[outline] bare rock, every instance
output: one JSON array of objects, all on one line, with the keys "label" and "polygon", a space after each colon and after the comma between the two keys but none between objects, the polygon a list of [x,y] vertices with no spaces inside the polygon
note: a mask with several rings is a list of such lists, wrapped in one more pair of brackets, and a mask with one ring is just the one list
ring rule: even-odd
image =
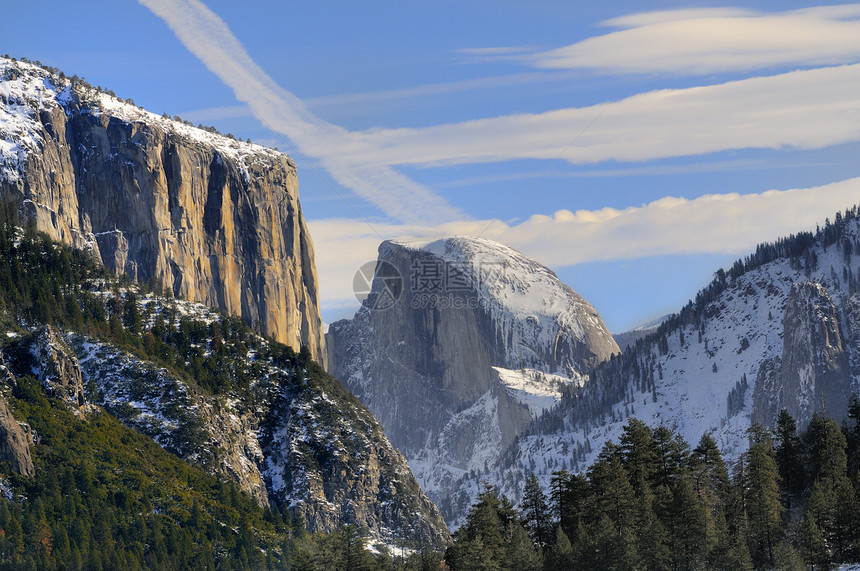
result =
[{"label": "bare rock", "polygon": [[35,474],[35,468],[31,458],[29,447],[30,439],[27,433],[11,414],[4,398],[0,398],[0,462],[8,462],[14,472],[24,476],[31,476]]},{"label": "bare rock", "polygon": [[45,325],[35,335],[30,346],[30,352],[34,360],[33,372],[47,390],[49,394],[66,402],[72,406],[79,409],[86,404],[80,366],[74,351],[70,348],[57,336],[49,325]]},{"label": "bare rock", "polygon": [[244,143],[152,114],[96,91],[67,88],[66,82],[33,65],[2,59],[0,71],[15,65],[17,81],[9,84],[9,96],[29,107],[30,119],[20,132],[5,134],[17,152],[12,165],[0,163],[0,199],[18,201],[22,215],[53,238],[89,250],[112,270],[172,291],[174,295],[239,315],[249,324],[297,349],[307,345],[316,361],[325,362],[313,246],[298,199],[297,167],[287,155],[260,146]]},{"label": "bare rock", "polygon": [[784,342],[781,369],[781,384],[780,407],[786,409],[797,421],[799,427],[806,427],[814,412],[821,412],[833,418],[844,418],[847,414],[847,406],[851,391],[851,378],[837,309],[827,289],[818,282],[804,282],[793,284],[787,301],[784,318]]}]

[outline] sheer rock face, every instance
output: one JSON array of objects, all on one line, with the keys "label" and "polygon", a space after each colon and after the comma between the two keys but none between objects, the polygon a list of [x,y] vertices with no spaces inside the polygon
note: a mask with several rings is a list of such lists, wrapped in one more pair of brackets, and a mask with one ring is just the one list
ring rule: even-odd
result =
[{"label": "sheer rock face", "polygon": [[[792,285],[785,302],[783,320],[782,355],[762,362],[757,377],[752,401],[751,421],[772,427],[780,410],[784,409],[795,418],[800,427],[806,427],[816,411],[838,419],[845,417],[853,383],[847,343],[840,320],[840,312],[827,288],[819,282],[799,282]],[[850,306],[850,301],[845,301],[843,305]]]},{"label": "sheer rock face", "polygon": [[[456,237],[425,244],[386,242],[380,246],[377,272],[369,295],[353,319],[332,323],[327,337],[330,371],[377,416],[392,443],[404,453],[421,485],[437,504],[445,495],[445,487],[465,471],[478,470],[499,456],[527,425],[560,398],[561,387],[581,384],[584,374],[620,350],[595,310],[545,267],[506,246],[483,239]],[[540,401],[536,407],[525,404]]]},{"label": "sheer rock face", "polygon": [[29,449],[30,439],[28,435],[19,423],[13,418],[4,398],[0,397],[0,462],[8,462],[13,471],[24,476],[32,476],[35,472]]},{"label": "sheer rock face", "polygon": [[827,289],[817,282],[796,283],[791,290],[784,314],[784,345],[781,372],[781,407],[787,410],[797,421],[799,426],[807,426],[815,411],[823,412],[834,418],[841,419],[847,415],[847,407],[851,392],[851,377],[837,309]]},{"label": "sheer rock face", "polygon": [[54,238],[90,250],[115,272],[125,272],[139,282],[157,284],[179,296],[240,315],[249,323],[296,349],[305,344],[320,363],[326,359],[320,317],[313,247],[299,204],[295,163],[284,154],[255,145],[243,143],[152,114],[96,91],[69,87],[66,81],[28,64],[0,59],[0,137],[8,143],[0,154],[0,197],[17,201],[24,217],[35,220],[37,228]]},{"label": "sheer rock face", "polygon": [[[0,462],[7,462],[13,471],[24,476],[31,476],[36,473],[30,452],[30,445],[32,441],[32,435],[28,425],[19,423],[13,417],[7,405],[6,399],[0,396]],[[6,365],[2,353],[0,353],[0,383],[5,390],[16,385],[16,379]]]}]

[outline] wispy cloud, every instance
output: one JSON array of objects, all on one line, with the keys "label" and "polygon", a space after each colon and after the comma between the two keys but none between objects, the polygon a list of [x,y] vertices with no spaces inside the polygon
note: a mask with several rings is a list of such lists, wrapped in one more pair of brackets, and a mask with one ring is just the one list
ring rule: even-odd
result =
[{"label": "wispy cloud", "polygon": [[608,72],[644,73],[699,74],[770,68],[778,66],[814,66],[852,63],[860,60],[860,3],[771,13],[730,8],[714,9],[707,8],[660,11],[628,15],[608,21],[605,25],[623,29],[556,49],[523,56],[521,60],[541,68],[594,69]]},{"label": "wispy cloud", "polygon": [[[729,253],[741,255],[752,250],[756,244],[774,239],[805,229],[813,229],[837,211],[857,202],[860,195],[860,177],[818,187],[747,194],[706,195],[695,199],[668,197],[637,207],[572,212],[564,209],[550,216],[536,215],[516,225],[495,222],[482,236],[506,243],[552,267],[569,266],[588,262],[640,258],[649,256],[673,254]],[[350,303],[352,278],[360,263],[375,259],[379,238],[359,221],[343,219],[309,221],[315,241],[316,256],[320,270],[321,296],[324,307],[340,307]],[[487,227],[487,221],[460,221],[439,226],[419,225],[381,225],[376,228],[387,237],[430,239],[454,234],[477,235]]]},{"label": "wispy cloud", "polygon": [[375,151],[366,148],[367,142],[340,127],[324,121],[310,112],[301,100],[275,83],[251,58],[224,22],[199,0],[138,0],[165,22],[187,49],[202,61],[204,65],[233,90],[237,98],[247,104],[255,115],[270,128],[292,140],[302,154],[315,158],[339,184],[351,189],[390,216],[404,222],[423,220],[441,221],[462,218],[463,214],[427,188],[379,163],[369,164],[353,159]]},{"label": "wispy cloud", "polygon": [[[425,165],[463,164],[527,158],[540,159],[560,158],[574,164],[594,163],[608,160],[635,161],[702,154],[732,149],[793,147],[803,149],[818,148],[860,140],[860,64],[783,73],[767,77],[759,77],[700,87],[659,90],[635,95],[618,101],[587,107],[563,109],[534,114],[517,114],[421,128],[380,129],[365,131],[358,135],[365,144],[345,150],[356,154],[348,158],[356,163],[392,165],[402,164]],[[571,145],[571,141],[598,116],[599,120]]]},{"label": "wispy cloud", "polygon": [[307,106],[316,109],[335,106],[353,105],[363,103],[388,101],[427,97],[469,91],[515,86],[545,82],[555,82],[567,80],[571,78],[570,74],[554,72],[527,72],[500,76],[491,76],[457,81],[427,84],[407,88],[357,93],[350,93],[308,98],[304,100]]},{"label": "wispy cloud", "polygon": [[435,188],[440,189],[459,188],[520,180],[530,181],[543,178],[572,179],[633,177],[695,174],[723,172],[757,171],[771,169],[807,168],[814,166],[834,166],[843,164],[837,162],[772,160],[746,158],[729,160],[696,162],[689,164],[642,164],[634,163],[635,166],[619,166],[615,168],[578,170],[546,169],[466,177],[436,184]]},{"label": "wispy cloud", "polygon": [[[594,106],[554,110],[541,113],[508,115],[421,128],[376,129],[355,133],[322,120],[307,109],[306,104],[279,86],[256,65],[223,21],[197,0],[139,0],[169,25],[180,40],[272,129],[292,139],[302,154],[313,158],[337,181],[400,222],[442,222],[461,219],[465,216],[435,193],[391,168],[400,165],[445,165],[528,159],[560,159],[577,165],[607,161],[635,161],[702,154],[734,149],[791,147],[809,149],[860,140],[860,64],[799,71],[692,88],[653,91]],[[745,53],[755,61],[764,62],[762,54],[797,61],[790,48],[796,38],[824,46],[803,62],[829,61],[860,52],[859,4],[767,15],[743,10],[683,10],[630,15],[609,22],[645,34],[619,51],[628,54],[645,54],[635,41],[670,46],[674,54],[707,63],[710,52],[721,52],[729,27],[739,36],[732,53]],[[656,32],[686,28],[707,25],[718,31],[678,48],[679,44],[655,39]],[[610,66],[619,36],[599,36],[588,58]],[[416,92],[477,87],[486,78],[456,86],[434,85],[415,88]],[[600,119],[576,140],[577,135],[599,115]],[[508,52],[493,47],[489,53],[503,56]],[[662,60],[652,54],[646,61]],[[506,78],[488,78],[503,83]]]}]

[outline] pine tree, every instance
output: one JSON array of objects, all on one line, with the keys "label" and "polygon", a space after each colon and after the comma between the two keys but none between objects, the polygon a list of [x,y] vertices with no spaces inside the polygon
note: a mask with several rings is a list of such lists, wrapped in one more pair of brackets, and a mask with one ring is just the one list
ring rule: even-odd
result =
[{"label": "pine tree", "polygon": [[652,484],[655,488],[661,486],[670,489],[673,481],[680,477],[682,470],[686,468],[689,457],[689,446],[680,435],[675,434],[665,426],[659,426],[652,433],[652,440],[654,452],[655,464]]},{"label": "pine tree", "polygon": [[542,566],[542,559],[531,540],[525,528],[517,522],[512,522],[509,541],[507,543],[503,567],[515,571],[538,571]]},{"label": "pine tree", "polygon": [[554,474],[551,484],[551,500],[556,517],[561,528],[572,543],[576,542],[578,530],[583,521],[585,507],[588,502],[591,491],[590,485],[585,475],[580,474],[573,476],[566,471],[562,471]]},{"label": "pine tree", "polygon": [[779,495],[779,476],[769,433],[759,425],[753,425],[749,430],[751,443],[749,451],[746,479],[746,513],[749,524],[748,543],[755,566],[773,565],[775,545],[782,539],[783,525],[783,511]]},{"label": "pine tree", "polygon": [[792,506],[792,499],[798,499],[806,486],[806,476],[803,461],[803,446],[796,430],[796,420],[784,409],[779,412],[777,422],[775,455],[782,483],[782,497],[786,509],[790,510]]},{"label": "pine tree", "polygon": [[454,571],[462,569],[502,569],[508,543],[511,536],[512,524],[516,522],[516,512],[506,498],[500,498],[495,487],[485,483],[485,489],[478,497],[477,503],[473,505],[466,522],[455,534],[454,544],[447,549],[445,559]]},{"label": "pine tree", "polygon": [[543,548],[548,544],[551,538],[552,520],[546,497],[536,477],[533,472],[526,483],[521,504],[522,523],[534,545]]},{"label": "pine tree", "polygon": [[708,549],[708,535],[709,521],[708,514],[703,503],[697,497],[687,478],[680,478],[673,484],[671,492],[671,501],[666,512],[666,523],[672,549],[671,555],[674,568],[687,569],[699,568],[703,565]]},{"label": "pine tree", "polygon": [[[848,557],[858,537],[860,505],[857,500],[856,492],[847,474],[846,438],[835,421],[814,415],[807,435],[812,463],[811,470],[815,477],[806,510],[804,531],[808,533],[804,538],[807,551],[811,559],[820,560],[825,552],[831,562],[843,561]],[[820,546],[819,532],[827,549],[822,550]]]},{"label": "pine tree", "polygon": [[620,448],[624,467],[628,474],[637,494],[643,494],[641,486],[646,485],[653,476],[656,469],[657,459],[651,435],[651,429],[643,422],[632,417],[625,426],[620,439]]},{"label": "pine tree", "polygon": [[[635,498],[636,551],[644,568],[649,569],[669,569],[671,555],[668,545],[669,541],[668,534],[664,525],[657,517],[654,508],[654,496],[646,482],[640,482],[636,488],[642,490]],[[641,474],[639,478],[644,478]]]},{"label": "pine tree", "polygon": [[554,542],[548,552],[545,564],[547,571],[565,571],[574,568],[575,555],[573,546],[569,538],[560,525],[556,530]]},{"label": "pine tree", "polygon": [[848,471],[849,477],[853,477],[860,472],[860,398],[855,394],[850,397],[848,412],[849,424],[846,432],[848,463]]},{"label": "pine tree", "polygon": [[617,530],[621,531],[631,528],[634,518],[634,491],[631,485],[627,474],[622,464],[618,447],[611,443],[607,443],[604,447],[595,463],[589,468],[588,475],[589,482],[592,489],[593,510],[590,514],[591,522],[603,515],[607,516]]},{"label": "pine tree", "polygon": [[826,520],[829,509],[829,503],[824,486],[814,485],[804,513],[801,534],[802,545],[806,561],[812,565],[826,569],[830,567],[832,559],[823,528],[827,524]]}]

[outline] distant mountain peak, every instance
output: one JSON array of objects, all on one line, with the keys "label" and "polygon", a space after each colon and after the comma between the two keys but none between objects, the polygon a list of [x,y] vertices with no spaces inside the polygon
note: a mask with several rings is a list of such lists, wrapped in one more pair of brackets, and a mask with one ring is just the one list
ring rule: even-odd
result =
[{"label": "distant mountain peak", "polygon": [[[327,338],[331,371],[379,418],[392,442],[403,451],[420,482],[431,498],[443,493],[446,486],[464,473],[491,464],[525,427],[560,402],[564,395],[580,390],[592,368],[620,351],[596,311],[546,267],[504,244],[481,238],[454,236],[432,241],[384,242],[380,245],[377,272],[369,297],[353,318],[331,324]],[[439,508],[454,518],[462,509],[449,503]]]}]

